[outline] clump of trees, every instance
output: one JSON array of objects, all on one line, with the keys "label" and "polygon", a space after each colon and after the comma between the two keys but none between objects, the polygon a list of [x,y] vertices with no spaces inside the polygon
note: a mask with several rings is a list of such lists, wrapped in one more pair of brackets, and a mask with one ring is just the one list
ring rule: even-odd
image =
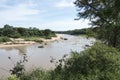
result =
[{"label": "clump of trees", "polygon": [[28,28],[16,27],[11,26],[6,24],[6,26],[5,24],[3,28],[0,28],[0,36],[4,36],[12,38],[26,37],[39,37],[50,38],[56,36],[54,32],[48,29],[42,30],[37,29],[39,28],[30,28],[32,27]]},{"label": "clump of trees", "polygon": [[0,43],[3,42],[7,42],[11,40],[7,37],[0,37]]},{"label": "clump of trees", "polygon": [[92,27],[90,28],[88,28],[78,29],[66,31],[56,31],[56,33],[64,34],[77,35],[88,35],[86,36],[91,37],[95,36],[95,32],[94,32]]},{"label": "clump of trees", "polygon": [[66,34],[75,35],[82,35],[86,34],[86,29],[77,29],[73,30],[65,31]]}]

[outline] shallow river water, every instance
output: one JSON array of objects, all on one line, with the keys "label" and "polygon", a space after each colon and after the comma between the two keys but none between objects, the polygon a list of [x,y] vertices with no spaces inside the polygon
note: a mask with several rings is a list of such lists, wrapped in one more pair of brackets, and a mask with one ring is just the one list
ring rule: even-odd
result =
[{"label": "shallow river water", "polygon": [[[51,57],[55,58],[56,60],[61,59],[64,54],[66,54],[70,55],[71,51],[75,51],[79,52],[83,50],[84,50],[85,45],[92,45],[92,44],[95,40],[94,38],[90,38],[88,39],[84,36],[74,36],[62,34],[61,36],[65,38],[68,38],[68,40],[62,40],[50,42],[46,45],[45,44],[44,48],[39,48],[37,47],[41,44],[37,44],[26,46],[15,47],[5,48],[1,48],[0,51],[0,77],[3,76],[3,77],[10,74],[9,70],[13,67],[15,63],[21,59],[22,59],[23,55],[23,54],[27,54],[28,58],[28,62],[25,65],[26,69],[29,70],[36,67],[40,67],[44,69],[52,69],[54,65],[50,63]],[[8,59],[8,57],[11,57],[11,60]]]}]

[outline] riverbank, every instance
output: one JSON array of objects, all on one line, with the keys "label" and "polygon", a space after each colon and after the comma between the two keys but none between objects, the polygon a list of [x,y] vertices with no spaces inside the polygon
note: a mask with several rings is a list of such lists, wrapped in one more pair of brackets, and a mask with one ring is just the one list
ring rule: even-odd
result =
[{"label": "riverbank", "polygon": [[[11,38],[10,37],[11,41],[3,43],[0,44],[0,48],[9,47],[23,46],[32,45],[38,43],[34,41],[25,41],[25,39],[21,38],[19,38],[15,39]],[[56,37],[53,37],[50,39],[38,38],[43,42],[41,43],[46,43],[54,41],[59,41],[61,39],[61,35],[60,34],[56,34]]]}]

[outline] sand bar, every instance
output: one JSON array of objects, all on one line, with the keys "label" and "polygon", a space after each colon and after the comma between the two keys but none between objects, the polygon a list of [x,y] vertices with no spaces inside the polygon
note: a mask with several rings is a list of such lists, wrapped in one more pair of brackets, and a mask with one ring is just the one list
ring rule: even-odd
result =
[{"label": "sand bar", "polygon": [[[8,42],[0,44],[0,48],[10,47],[23,46],[32,45],[38,43],[34,41],[24,41],[23,39],[19,38],[17,40],[16,38],[16,43]],[[57,34],[57,37],[53,37],[50,39],[46,39],[40,38],[42,41],[46,43],[47,42],[57,41],[61,39],[61,35],[59,34]]]}]

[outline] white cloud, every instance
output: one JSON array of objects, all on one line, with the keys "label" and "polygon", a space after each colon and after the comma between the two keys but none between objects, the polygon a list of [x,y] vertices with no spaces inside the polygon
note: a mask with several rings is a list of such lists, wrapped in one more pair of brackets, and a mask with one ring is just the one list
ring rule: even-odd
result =
[{"label": "white cloud", "polygon": [[74,6],[73,2],[75,1],[73,0],[62,0],[58,1],[55,5],[55,7],[64,8],[69,7],[73,7]]},{"label": "white cloud", "polygon": [[[56,1],[50,0],[14,0],[13,2],[9,2],[12,0],[0,0],[0,17],[1,21],[0,26],[3,26],[5,24],[9,24],[13,26],[20,26],[27,27],[31,26],[38,27],[38,25],[40,29],[44,29],[48,28],[54,30],[67,30],[79,28],[90,27],[87,25],[88,21],[75,21],[73,20],[76,15],[73,15],[77,13],[75,13],[73,8],[74,4],[73,5],[74,0],[54,0]],[[54,4],[56,5],[53,5]],[[54,6],[51,6],[52,5]]]},{"label": "white cloud", "polygon": [[1,5],[3,6],[0,6],[1,7],[4,7],[5,9],[0,11],[0,15],[1,19],[7,21],[5,20],[10,21],[23,20],[27,20],[28,18],[28,16],[32,15],[36,15],[40,13],[40,11],[34,8],[34,7],[37,5],[30,2],[28,3],[22,3],[11,6],[9,5],[10,6],[3,4]]}]

